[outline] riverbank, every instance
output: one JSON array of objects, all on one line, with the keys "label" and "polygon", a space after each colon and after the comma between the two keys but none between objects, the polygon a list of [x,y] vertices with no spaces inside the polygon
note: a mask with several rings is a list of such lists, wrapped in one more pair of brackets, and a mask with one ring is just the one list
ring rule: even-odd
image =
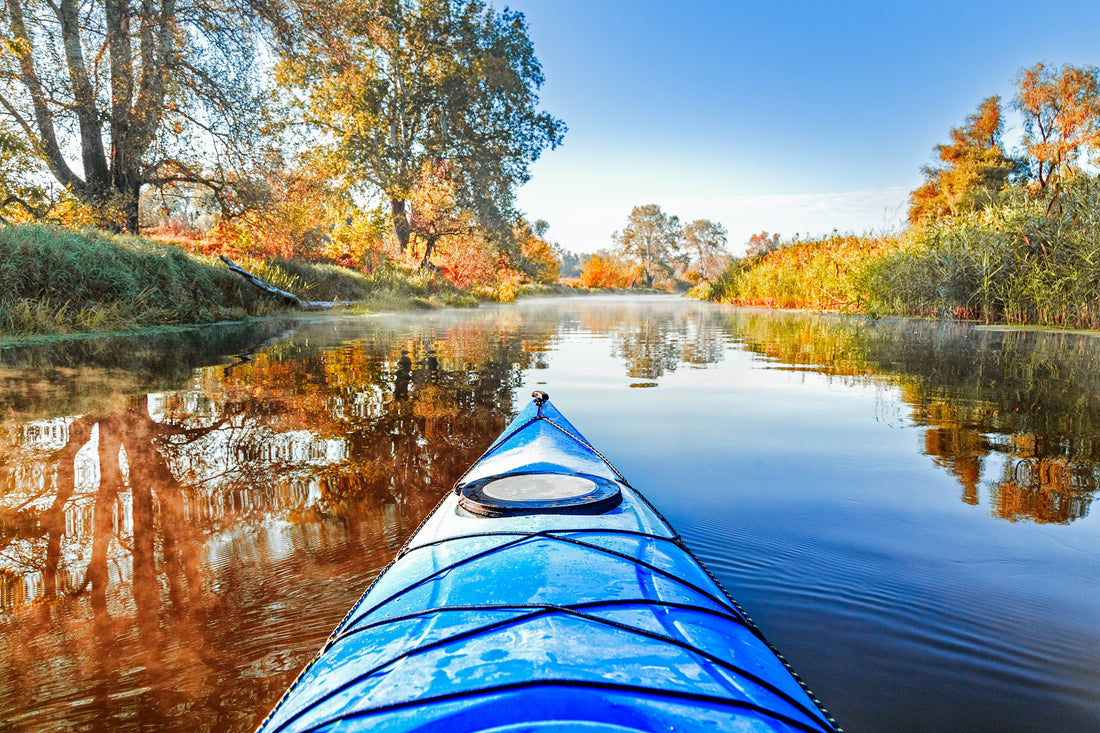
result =
[{"label": "riverbank", "polygon": [[1021,188],[1007,189],[997,203],[979,211],[943,217],[897,234],[878,236],[835,235],[817,240],[795,240],[735,261],[715,282],[695,289],[694,296],[734,305],[758,305],[822,312],[861,313],[875,317],[895,315],[1100,330],[1100,275],[1095,262],[1100,241],[1100,179],[1083,177],[1066,185],[1054,203],[1033,196]]},{"label": "riverbank", "polygon": [[[233,321],[288,312],[293,309],[258,289],[217,261],[147,237],[113,235],[90,229],[78,231],[40,225],[0,226],[0,328],[0,340],[131,332],[153,328]],[[439,278],[387,268],[367,274],[334,265],[282,259],[263,261],[242,259],[238,263],[269,283],[308,301],[334,301],[342,312],[371,312],[445,306],[475,306],[479,300]]]}]

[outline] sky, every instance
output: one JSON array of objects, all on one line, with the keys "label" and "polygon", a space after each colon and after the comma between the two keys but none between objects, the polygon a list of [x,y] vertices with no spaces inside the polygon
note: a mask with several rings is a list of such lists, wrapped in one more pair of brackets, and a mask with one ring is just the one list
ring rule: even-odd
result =
[{"label": "sky", "polygon": [[[728,230],[731,251],[740,252],[751,234],[765,230],[787,238],[841,232],[868,233],[900,228],[905,222],[908,193],[922,182],[921,167],[933,162],[934,149],[991,94],[1011,102],[1019,70],[1037,63],[1100,66],[1100,2],[909,2],[760,2],[680,0],[513,0],[493,5],[523,12],[546,79],[540,93],[540,108],[565,121],[569,129],[560,148],[545,151],[531,167],[532,179],[518,192],[518,206],[530,218],[550,223],[548,238],[577,253],[613,248],[612,233],[623,227],[633,206],[655,203],[684,222],[702,218],[720,221]],[[1019,127],[1010,115],[1004,142],[1011,148],[1019,143]]]}]

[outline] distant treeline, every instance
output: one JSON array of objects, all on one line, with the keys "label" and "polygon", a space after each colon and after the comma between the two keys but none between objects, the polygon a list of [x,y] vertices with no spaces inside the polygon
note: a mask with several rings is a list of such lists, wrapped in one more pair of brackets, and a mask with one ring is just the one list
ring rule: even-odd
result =
[{"label": "distant treeline", "polygon": [[1013,105],[1025,119],[1019,154],[1010,154],[1004,145],[1002,109],[999,97],[990,97],[950,135],[951,142],[935,147],[939,163],[923,168],[924,183],[910,194],[909,227],[903,232],[880,236],[833,236],[812,240],[783,240],[777,235],[755,235],[745,256],[737,259],[714,282],[699,289],[698,295],[724,302],[822,310],[943,317],[1100,328],[1100,177],[1093,173],[1100,146],[1100,71],[1094,67],[1049,67],[1041,63],[1020,72]]}]

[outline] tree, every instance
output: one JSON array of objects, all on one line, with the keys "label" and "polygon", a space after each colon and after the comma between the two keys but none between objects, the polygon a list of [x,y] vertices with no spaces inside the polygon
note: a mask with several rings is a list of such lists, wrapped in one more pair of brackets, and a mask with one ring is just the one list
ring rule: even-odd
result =
[{"label": "tree", "polygon": [[681,253],[681,226],[677,216],[665,214],[657,204],[633,207],[626,227],[612,236],[618,246],[617,253],[626,261],[637,265],[641,268],[646,286],[651,287],[657,274],[672,276],[674,266]]},{"label": "tree", "polygon": [[769,235],[768,231],[763,231],[753,235],[747,241],[745,257],[748,259],[755,259],[762,258],[771,252],[779,248],[780,244],[780,234],[776,233]]},{"label": "tree", "polygon": [[613,255],[597,253],[590,255],[586,261],[579,277],[583,287],[590,288],[605,288],[622,287],[626,285],[629,278],[629,273],[625,272],[623,267],[618,263]]},{"label": "tree", "polygon": [[[528,167],[546,148],[558,145],[566,128],[562,122],[537,109],[537,93],[544,79],[521,13],[494,10],[479,0],[375,0],[340,4],[348,38],[321,38],[283,65],[284,78],[303,91],[307,119],[328,137],[330,151],[351,177],[382,193],[389,202],[395,235],[403,246],[408,246],[417,216],[407,208],[422,175],[445,164],[454,188],[455,208],[474,215],[479,225],[499,237],[508,239],[517,216],[513,208],[514,189],[529,179]],[[422,261],[427,265],[432,242]]]},{"label": "tree", "polygon": [[1077,67],[1065,65],[1058,69],[1049,68],[1041,62],[1030,68],[1022,70],[1018,77],[1019,90],[1014,102],[1024,116],[1025,142],[1034,178],[1040,188],[1045,189],[1053,183],[1052,204],[1058,193],[1058,181],[1074,168],[1082,153],[1091,148],[1100,150],[1100,96],[1098,78],[1100,71],[1095,67]]},{"label": "tree", "polygon": [[723,258],[727,253],[727,230],[722,224],[703,219],[699,219],[692,222],[683,229],[683,239],[684,245],[695,257],[700,275],[706,280],[710,280],[715,273],[725,268]]},{"label": "tree", "polygon": [[13,211],[20,217],[41,219],[47,194],[43,186],[35,184],[27,174],[34,166],[33,154],[26,142],[20,135],[0,124],[0,222],[6,221],[6,215],[10,216]]},{"label": "tree", "polygon": [[540,219],[532,224],[525,220],[516,227],[515,239],[519,245],[520,255],[518,265],[521,272],[532,281],[540,283],[554,283],[559,279],[561,262],[552,244],[545,239],[550,225],[545,221]]},{"label": "tree", "polygon": [[420,262],[421,270],[429,265],[431,256],[439,241],[444,238],[472,234],[477,227],[473,216],[458,205],[456,187],[448,161],[428,161],[423,162],[423,167],[409,196],[411,210],[408,220],[410,234],[424,242],[424,247]]},{"label": "tree", "polygon": [[6,0],[0,11],[0,25],[7,40],[0,49],[0,114],[15,125],[55,179],[80,201],[96,210],[104,226],[137,231],[141,186],[173,181],[202,182],[222,190],[243,167],[263,126],[263,105],[254,88],[255,38],[267,24],[261,19],[277,20],[275,11],[262,0],[223,3],[211,0]]},{"label": "tree", "polygon": [[561,277],[579,277],[582,271],[584,262],[588,259],[588,255],[578,254],[565,249],[559,244],[554,243],[553,247],[554,253],[560,264]]},{"label": "tree", "polygon": [[965,210],[980,208],[984,197],[1004,189],[1011,176],[1020,170],[1021,163],[1007,155],[1002,142],[1003,122],[999,96],[991,96],[980,104],[977,111],[967,117],[963,126],[951,130],[952,143],[937,145],[935,149],[941,165],[923,167],[925,183],[910,194],[909,221],[914,224],[944,215],[955,215]]}]

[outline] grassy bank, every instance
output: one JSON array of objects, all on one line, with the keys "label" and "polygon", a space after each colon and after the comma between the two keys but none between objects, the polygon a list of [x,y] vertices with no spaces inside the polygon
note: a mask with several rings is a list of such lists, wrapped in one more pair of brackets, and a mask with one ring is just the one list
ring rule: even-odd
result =
[{"label": "grassy bank", "polygon": [[945,216],[896,236],[876,237],[835,236],[817,240],[791,242],[755,257],[738,259],[712,284],[696,289],[695,295],[726,303],[821,311],[860,312],[875,316],[904,315],[1095,329],[1100,328],[1100,179],[1083,177],[1066,185],[1052,205],[1020,188],[1008,189],[995,204],[982,210],[952,217]]},{"label": "grassy bank", "polygon": [[[214,260],[189,253],[178,247],[142,237],[111,235],[93,230],[76,231],[44,226],[1,226],[0,235],[0,336],[127,331],[161,325],[214,322],[274,314],[287,309]],[[476,300],[456,288],[429,277],[384,270],[367,275],[341,267],[290,260],[275,260],[266,262],[244,261],[238,263],[275,285],[298,295],[305,300],[356,301],[359,309],[369,310],[476,304]]]}]

